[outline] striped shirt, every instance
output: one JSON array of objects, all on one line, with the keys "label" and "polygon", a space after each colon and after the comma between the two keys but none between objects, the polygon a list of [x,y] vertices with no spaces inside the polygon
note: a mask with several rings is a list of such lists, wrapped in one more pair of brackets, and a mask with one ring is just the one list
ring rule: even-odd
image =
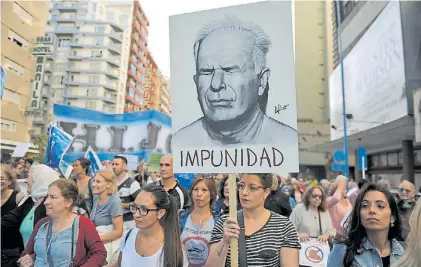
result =
[{"label": "striped shirt", "polygon": [[[248,266],[275,267],[280,267],[280,250],[282,247],[295,248],[299,249],[301,248],[296,230],[287,217],[271,212],[269,219],[263,227],[251,235],[245,237],[247,254],[247,262]],[[229,215],[227,214],[220,217],[213,230],[210,244],[217,243],[223,239],[223,225],[226,219]],[[225,267],[231,267],[230,254],[230,248],[227,255]]]},{"label": "striped shirt", "polygon": [[[140,184],[135,180],[132,178],[130,178],[127,173],[124,179],[124,180],[117,184],[118,189],[118,193],[117,193],[120,198],[122,203],[129,203],[134,202],[134,201],[141,190]],[[123,221],[132,221],[133,219],[133,215],[130,211],[129,209],[123,208]]]}]

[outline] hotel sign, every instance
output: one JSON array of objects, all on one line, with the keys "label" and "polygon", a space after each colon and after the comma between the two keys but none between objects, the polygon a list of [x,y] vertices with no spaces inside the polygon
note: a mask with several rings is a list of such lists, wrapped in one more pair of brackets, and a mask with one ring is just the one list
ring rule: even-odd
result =
[{"label": "hotel sign", "polygon": [[38,36],[36,39],[35,45],[33,50],[33,54],[35,55],[44,54],[51,54],[53,53],[53,49],[54,41],[53,37],[49,36]]},{"label": "hotel sign", "polygon": [[30,104],[30,109],[32,110],[36,110],[40,108],[41,98],[41,94],[44,81],[44,70],[46,58],[46,55],[37,55],[36,58],[35,74],[34,79],[32,91],[32,98]]}]

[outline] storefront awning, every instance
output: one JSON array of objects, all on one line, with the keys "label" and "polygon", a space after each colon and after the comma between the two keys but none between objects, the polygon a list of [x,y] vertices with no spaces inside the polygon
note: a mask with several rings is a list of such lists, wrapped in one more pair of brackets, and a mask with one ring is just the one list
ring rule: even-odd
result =
[{"label": "storefront awning", "polygon": [[[412,116],[406,116],[399,119],[370,129],[359,133],[348,136],[348,147],[350,154],[358,147],[365,147],[369,153],[401,148],[401,144],[402,140],[415,140],[414,119]],[[325,153],[328,152],[332,153],[338,150],[343,150],[343,138],[336,140],[312,147],[309,151],[317,152],[321,152]]]}]

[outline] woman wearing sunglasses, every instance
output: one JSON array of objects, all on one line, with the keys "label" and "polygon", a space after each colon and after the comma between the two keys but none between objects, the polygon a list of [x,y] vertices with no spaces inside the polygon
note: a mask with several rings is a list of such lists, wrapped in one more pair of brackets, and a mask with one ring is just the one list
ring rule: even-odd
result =
[{"label": "woman wearing sunglasses", "polygon": [[336,231],[332,224],[330,216],[325,207],[325,194],[323,189],[319,186],[311,186],[306,192],[304,196],[304,202],[298,205],[293,211],[290,216],[290,221],[294,224],[295,228],[299,234],[300,241],[303,242],[308,241],[312,237],[317,238],[321,242],[326,242],[335,236]]},{"label": "woman wearing sunglasses", "polygon": [[162,187],[152,184],[144,187],[138,195],[133,203],[129,204],[129,209],[133,214],[136,226],[124,233],[120,241],[120,254],[117,262],[108,266],[120,266],[124,267],[139,266],[176,267],[188,266],[188,261],[183,259],[183,253],[180,238],[180,229],[179,225],[177,201],[165,191]]},{"label": "woman wearing sunglasses", "polygon": [[[257,174],[242,174],[240,181],[237,185],[243,210],[237,213],[240,222],[244,220],[244,228],[241,230],[245,237],[240,239],[240,227],[236,220],[231,218],[227,215],[221,216],[214,228],[210,243],[210,254],[206,266],[211,267],[231,266],[230,240],[233,238],[239,239],[240,265],[243,257],[249,267],[253,266],[270,267],[298,267],[298,262],[300,245],[298,241],[298,235],[291,222],[286,217],[279,215],[264,208],[264,204],[265,200],[270,193],[272,184],[272,174],[255,173]],[[245,249],[240,249],[243,245]]]},{"label": "woman wearing sunglasses", "polygon": [[188,261],[191,266],[200,267],[205,266],[209,253],[208,247],[214,225],[218,219],[219,212],[212,211],[212,207],[214,206],[217,194],[216,193],[216,185],[212,175],[198,175],[193,181],[190,190],[190,196],[193,201],[194,207],[183,211],[180,213],[181,231],[181,240],[187,254]]}]

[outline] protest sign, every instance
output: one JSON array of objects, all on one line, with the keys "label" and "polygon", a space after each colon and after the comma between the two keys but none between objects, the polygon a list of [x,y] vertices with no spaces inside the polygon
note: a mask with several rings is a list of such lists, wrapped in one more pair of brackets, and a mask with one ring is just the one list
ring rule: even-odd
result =
[{"label": "protest sign", "polygon": [[[170,45],[173,133],[172,145],[174,172],[179,173],[278,173],[298,172],[298,145],[293,40],[291,1],[271,2],[264,2],[178,15],[170,17]],[[230,202],[230,217],[236,218],[236,199],[235,176],[231,175],[229,180]],[[231,239],[231,266],[238,266],[237,239]]]},{"label": "protest sign", "polygon": [[148,164],[148,168],[147,168],[149,172],[159,172],[160,170],[160,158],[163,156],[160,154],[156,154],[153,153],[149,154]]},{"label": "protest sign", "polygon": [[327,262],[330,249],[328,243],[321,243],[314,239],[310,239],[310,241],[304,242],[301,243],[301,247],[299,255],[299,264],[304,266],[319,267],[323,267],[327,266]]},{"label": "protest sign", "polygon": [[290,1],[272,2],[264,2],[179,15],[170,17],[170,44],[173,132],[172,146],[175,172],[210,173],[268,172],[277,173],[298,172],[298,144],[292,24]]},{"label": "protest sign", "polygon": [[18,143],[15,148],[12,154],[12,157],[24,157],[28,150],[30,146],[30,144],[28,143]]}]

